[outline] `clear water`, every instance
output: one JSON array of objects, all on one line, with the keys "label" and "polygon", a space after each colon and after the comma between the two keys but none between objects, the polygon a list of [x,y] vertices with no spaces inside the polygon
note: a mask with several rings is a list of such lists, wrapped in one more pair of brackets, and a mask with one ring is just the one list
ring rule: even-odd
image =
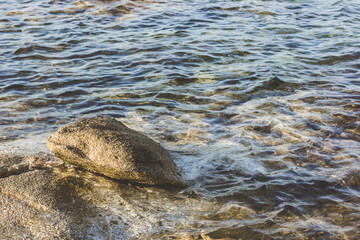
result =
[{"label": "clear water", "polygon": [[112,238],[167,239],[356,239],[360,234],[360,120],[360,2],[356,0],[245,0],[235,1],[195,0],[191,1],[169,0],[150,1],[50,0],[0,1],[0,151],[5,152],[27,152],[46,151],[46,138],[59,127],[83,117],[106,115],[118,118],[130,127],[144,132],[164,145],[184,172],[185,178],[194,183],[181,196],[158,189],[146,190],[139,188],[137,198],[124,197],[121,205],[109,199],[107,207],[120,220],[111,225]]}]

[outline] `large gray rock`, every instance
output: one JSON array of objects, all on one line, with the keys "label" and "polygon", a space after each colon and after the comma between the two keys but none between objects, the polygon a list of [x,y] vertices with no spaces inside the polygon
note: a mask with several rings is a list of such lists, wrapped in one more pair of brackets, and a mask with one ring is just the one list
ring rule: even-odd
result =
[{"label": "large gray rock", "polygon": [[47,144],[52,154],[67,163],[100,174],[116,179],[154,185],[157,184],[168,184],[184,186],[184,184],[181,173],[168,152],[158,143],[146,136],[138,132],[127,127],[119,121],[112,118],[96,117],[97,118],[84,119],[67,126],[61,128],[49,138]]}]

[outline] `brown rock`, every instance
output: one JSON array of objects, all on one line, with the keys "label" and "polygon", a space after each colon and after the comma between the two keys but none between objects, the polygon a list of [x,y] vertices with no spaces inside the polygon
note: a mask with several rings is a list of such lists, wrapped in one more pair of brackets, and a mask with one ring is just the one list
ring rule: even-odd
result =
[{"label": "brown rock", "polygon": [[347,185],[355,189],[360,190],[360,170],[352,170],[346,175],[345,179],[344,179]]},{"label": "brown rock", "polygon": [[138,132],[127,127],[119,121],[112,118],[96,117],[97,118],[84,119],[67,126],[61,128],[49,138],[47,144],[53,155],[72,165],[119,180],[131,181],[149,185],[160,184],[169,184],[181,186],[185,185],[182,178],[181,173],[168,152],[158,143],[146,136]]}]

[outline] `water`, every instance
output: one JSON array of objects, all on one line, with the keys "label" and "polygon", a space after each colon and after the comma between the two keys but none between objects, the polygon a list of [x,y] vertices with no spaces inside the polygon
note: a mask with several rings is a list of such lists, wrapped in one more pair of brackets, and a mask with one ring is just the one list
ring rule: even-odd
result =
[{"label": "water", "polygon": [[185,178],[194,184],[180,195],[157,189],[139,189],[138,197],[124,196],[122,204],[108,202],[107,208],[121,219],[111,226],[112,232],[122,238],[191,239],[354,239],[360,235],[360,188],[359,184],[360,174],[360,42],[360,3],[356,0],[327,0],[211,1],[205,0],[133,1],[67,0],[61,1],[15,0],[0,2],[0,151],[5,152],[26,152],[46,151],[46,138],[59,127],[83,117],[107,115],[120,119],[130,127],[144,132],[164,145],[184,172]]}]

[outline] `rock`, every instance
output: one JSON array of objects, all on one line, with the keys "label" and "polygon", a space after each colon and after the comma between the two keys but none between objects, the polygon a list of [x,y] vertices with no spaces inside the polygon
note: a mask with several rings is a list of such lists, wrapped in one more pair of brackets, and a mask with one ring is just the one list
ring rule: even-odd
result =
[{"label": "rock", "polygon": [[[115,180],[98,174],[65,165],[56,164],[46,155],[38,155],[36,159],[41,159],[40,163],[33,164],[34,167],[25,167],[23,171],[18,171],[13,175],[0,176],[0,239],[22,240],[26,239],[49,240],[61,239],[65,240],[88,239],[119,239],[123,240],[144,239],[168,239],[179,230],[183,232],[183,227],[195,216],[202,215],[204,209],[209,209],[213,207],[213,202],[204,202],[201,197],[191,198],[178,193],[184,189],[170,186],[162,187],[129,183]],[[35,157],[0,155],[0,169],[7,169],[14,165],[29,166],[28,161]]]},{"label": "rock", "polygon": [[352,170],[346,175],[345,179],[344,179],[347,185],[357,190],[360,190],[360,170]]},{"label": "rock", "polygon": [[146,136],[138,132],[127,127],[122,123],[112,118],[96,117],[97,118],[84,119],[67,126],[62,127],[48,139],[47,145],[53,155],[59,158],[69,164],[97,173],[116,179],[141,183],[143,184],[156,185],[170,184],[180,186],[185,186],[181,173],[168,152],[158,143]]},{"label": "rock", "polygon": [[[42,166],[35,164],[40,169],[27,167],[30,159],[35,157],[7,156],[0,156],[0,169],[8,169],[13,162],[13,169],[17,168],[14,166],[22,166],[19,171],[8,171],[6,175],[0,176],[0,239],[69,239],[107,239],[112,232],[117,235],[121,239],[127,239],[126,234],[127,230],[120,225],[117,229],[110,231],[108,219],[111,212],[96,205],[103,197],[95,189],[95,184],[90,181],[88,176],[81,172],[74,172],[59,165],[54,168],[50,168],[51,162],[48,161]],[[101,177],[97,176],[97,181],[102,181]],[[16,175],[8,175],[13,172]],[[115,197],[114,192],[111,196]]]},{"label": "rock", "polygon": [[48,167],[57,166],[61,166],[64,164],[60,161],[59,161],[51,155],[43,153],[39,153],[34,155],[26,156],[0,155],[0,178],[4,178],[12,175],[16,175],[24,173],[32,170],[39,169],[43,169]]}]

